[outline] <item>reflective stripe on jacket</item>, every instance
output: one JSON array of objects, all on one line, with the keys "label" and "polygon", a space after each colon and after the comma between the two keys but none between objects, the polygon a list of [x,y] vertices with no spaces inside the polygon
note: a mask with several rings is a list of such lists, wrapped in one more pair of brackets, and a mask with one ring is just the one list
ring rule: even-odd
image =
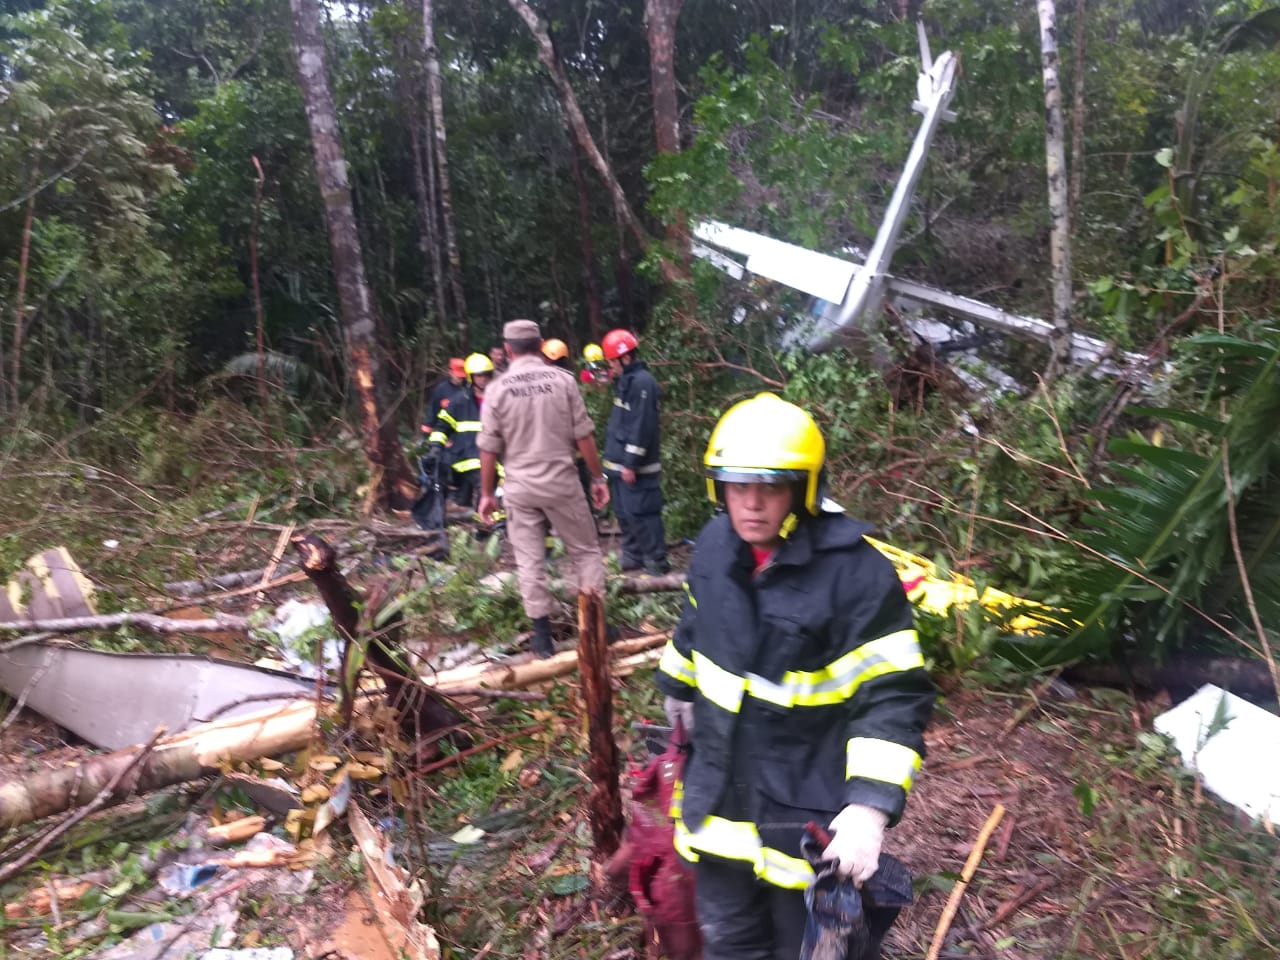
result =
[{"label": "reflective stripe on jacket", "polygon": [[633,360],[615,381],[613,406],[607,427],[603,464],[606,471],[619,472],[625,467],[640,473],[658,472],[660,468],[660,435],[659,416],[661,389],[643,361]]},{"label": "reflective stripe on jacket", "polygon": [[459,390],[439,412],[430,436],[430,442],[442,444],[452,439],[449,449],[449,463],[456,472],[463,473],[480,469],[479,449],[475,440],[481,428],[480,415],[481,405],[471,387]]},{"label": "reflective stripe on jacket", "polygon": [[934,690],[923,663],[906,595],[891,563],[862,538],[871,529],[840,514],[824,514],[799,525],[763,570],[753,574],[752,550],[734,534],[727,515],[714,518],[700,534],[692,556],[682,617],[659,663],[655,681],[666,694],[694,702],[693,748],[676,806],[676,848],[690,861],[704,854],[749,863],[761,879],[778,886],[801,890],[813,875],[798,851],[801,832],[809,819],[824,825],[845,805],[857,802],[885,811],[893,824],[899,819],[924,754],[923,732],[933,707]]},{"label": "reflective stripe on jacket", "polygon": [[428,408],[424,415],[421,427],[423,433],[428,435],[429,443],[444,443],[446,438],[434,429],[441,410],[447,408],[456,396],[465,393],[467,388],[463,385],[455,385],[446,377],[437,384],[433,390],[428,404]]}]

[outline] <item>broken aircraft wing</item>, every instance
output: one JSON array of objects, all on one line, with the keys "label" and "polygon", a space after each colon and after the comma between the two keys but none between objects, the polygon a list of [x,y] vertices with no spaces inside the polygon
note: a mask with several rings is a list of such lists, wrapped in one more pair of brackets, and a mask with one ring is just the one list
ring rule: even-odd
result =
[{"label": "broken aircraft wing", "polygon": [[86,649],[61,642],[32,643],[0,653],[0,690],[94,745],[112,750],[147,742],[161,723],[172,735],[215,716],[229,718],[315,694],[315,683],[283,672],[203,656],[114,653]]}]

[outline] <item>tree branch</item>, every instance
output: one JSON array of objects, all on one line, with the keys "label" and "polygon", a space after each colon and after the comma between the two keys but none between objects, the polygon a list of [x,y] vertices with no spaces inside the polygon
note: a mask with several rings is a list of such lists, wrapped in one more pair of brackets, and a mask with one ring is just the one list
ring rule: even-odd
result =
[{"label": "tree branch", "polygon": [[[69,633],[90,630],[114,629],[125,626],[135,626],[161,633],[201,633],[231,631],[249,631],[250,625],[249,618],[218,614],[209,619],[189,620],[170,618],[147,612],[127,612],[115,614],[72,618],[30,619],[14,622],[0,623],[0,631],[36,631],[44,633]],[[0,645],[0,653],[44,638],[38,637],[21,637],[16,640]]]},{"label": "tree branch", "polygon": [[83,162],[91,148],[91,145],[83,148],[79,154],[71,164],[33,188],[25,194],[13,200],[0,205],[0,214],[22,205],[58,181],[77,168]]}]

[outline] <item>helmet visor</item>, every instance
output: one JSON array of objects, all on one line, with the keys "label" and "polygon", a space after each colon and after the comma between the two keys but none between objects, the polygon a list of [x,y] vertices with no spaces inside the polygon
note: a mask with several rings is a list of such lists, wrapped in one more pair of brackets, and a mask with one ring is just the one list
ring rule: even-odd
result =
[{"label": "helmet visor", "polygon": [[804,470],[792,470],[771,468],[731,467],[711,467],[707,469],[707,477],[712,480],[727,483],[780,485],[808,481],[808,472]]}]

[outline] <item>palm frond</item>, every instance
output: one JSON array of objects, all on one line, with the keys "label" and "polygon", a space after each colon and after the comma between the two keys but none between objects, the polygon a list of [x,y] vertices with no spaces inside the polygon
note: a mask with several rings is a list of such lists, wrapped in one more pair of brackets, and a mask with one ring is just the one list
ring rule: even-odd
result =
[{"label": "palm frond", "polygon": [[1267,330],[1265,343],[1214,333],[1191,338],[1197,365],[1210,385],[1205,397],[1206,409],[1224,399],[1228,416],[1217,420],[1205,412],[1164,409],[1145,412],[1193,426],[1202,452],[1124,440],[1112,442],[1109,451],[1131,462],[1114,468],[1116,486],[1095,491],[1095,505],[1084,517],[1083,553],[1065,582],[1065,608],[1071,628],[1047,623],[1045,636],[1017,646],[1017,656],[1041,666],[1114,652],[1118,641],[1156,659],[1185,641],[1193,627],[1219,633],[1197,609],[1238,635],[1253,635],[1240,588],[1240,574],[1231,545],[1228,517],[1229,498],[1223,452],[1227,452],[1241,546],[1258,610],[1268,631],[1280,631],[1280,560],[1275,549],[1280,537],[1280,331]]}]

